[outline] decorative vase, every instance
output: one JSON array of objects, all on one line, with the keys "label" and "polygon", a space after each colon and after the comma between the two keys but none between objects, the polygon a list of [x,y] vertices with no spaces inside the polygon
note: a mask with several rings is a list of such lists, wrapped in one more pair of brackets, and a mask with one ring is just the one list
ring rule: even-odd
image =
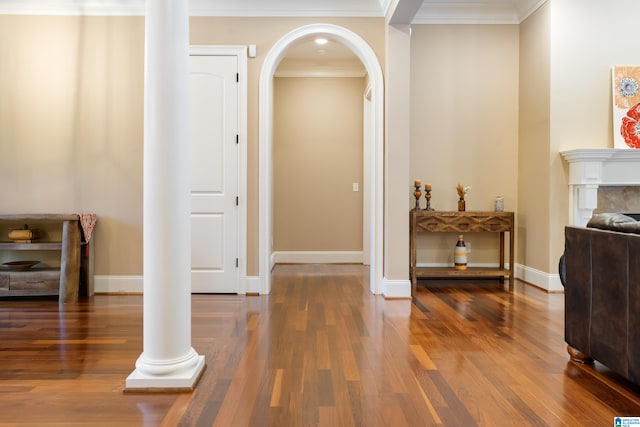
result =
[{"label": "decorative vase", "polygon": [[459,235],[457,244],[454,250],[454,268],[457,270],[467,270],[467,249],[464,240],[463,235]]},{"label": "decorative vase", "polygon": [[465,211],[466,209],[466,203],[464,199],[462,198],[460,198],[458,202],[458,211]]}]

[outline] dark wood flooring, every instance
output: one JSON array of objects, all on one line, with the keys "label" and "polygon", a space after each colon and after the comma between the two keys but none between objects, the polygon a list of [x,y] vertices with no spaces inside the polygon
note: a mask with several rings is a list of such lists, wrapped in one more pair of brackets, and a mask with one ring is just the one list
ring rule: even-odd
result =
[{"label": "dark wood flooring", "polygon": [[490,426],[611,426],[614,416],[640,416],[640,390],[601,366],[582,366],[569,361],[563,337],[563,294],[550,294],[518,282],[513,293],[504,292],[497,281],[422,281],[415,301],[389,300],[368,293],[368,269],[354,265],[278,265],[273,272],[273,293],[267,296],[193,295],[192,346],[206,358],[207,367],[194,393],[174,394],[147,394],[123,393],[124,383],[142,349],[142,296],[95,296],[59,312],[57,300],[0,300],[0,426]]}]

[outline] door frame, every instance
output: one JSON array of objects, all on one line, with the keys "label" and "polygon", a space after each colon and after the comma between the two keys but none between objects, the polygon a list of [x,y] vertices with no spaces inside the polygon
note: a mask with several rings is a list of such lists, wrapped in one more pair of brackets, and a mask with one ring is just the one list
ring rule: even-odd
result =
[{"label": "door frame", "polygon": [[189,56],[236,56],[238,63],[238,71],[239,75],[238,88],[238,159],[237,164],[238,184],[237,239],[238,255],[237,284],[237,294],[246,294],[247,286],[246,282],[247,266],[247,161],[247,90],[248,71],[247,45],[190,45]]},{"label": "door frame", "polygon": [[384,97],[384,87],[382,69],[374,51],[361,37],[346,28],[331,24],[312,24],[297,28],[284,36],[271,48],[266,57],[261,70],[259,85],[259,268],[261,287],[261,293],[268,294],[271,289],[271,272],[273,265],[273,205],[273,161],[272,157],[273,143],[273,78],[277,67],[286,54],[287,49],[301,39],[312,36],[322,35],[337,41],[351,49],[364,65],[369,77],[371,89],[370,138],[363,144],[369,144],[368,157],[363,160],[369,164],[368,180],[369,184],[368,193],[370,205],[369,215],[371,224],[368,231],[370,246],[370,290],[375,294],[381,293],[383,280],[383,207]]}]

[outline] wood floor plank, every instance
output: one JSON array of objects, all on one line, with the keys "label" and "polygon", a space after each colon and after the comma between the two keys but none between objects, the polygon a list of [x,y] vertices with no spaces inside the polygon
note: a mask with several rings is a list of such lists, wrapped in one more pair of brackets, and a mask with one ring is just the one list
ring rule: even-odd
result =
[{"label": "wood floor plank", "polygon": [[207,367],[195,391],[189,394],[123,394],[124,383],[142,349],[142,297],[138,295],[97,295],[59,311],[57,299],[22,299],[0,300],[0,426],[211,426],[432,426],[610,426],[614,416],[640,416],[640,386],[629,383],[601,365],[579,365],[569,361],[564,340],[563,294],[548,294],[518,281],[512,293],[505,292],[497,281],[445,280],[419,284],[414,300],[386,300],[369,292],[367,267],[355,265],[277,265],[272,274],[272,294],[259,296],[225,295],[194,295],[192,299],[192,347],[205,357]]}]

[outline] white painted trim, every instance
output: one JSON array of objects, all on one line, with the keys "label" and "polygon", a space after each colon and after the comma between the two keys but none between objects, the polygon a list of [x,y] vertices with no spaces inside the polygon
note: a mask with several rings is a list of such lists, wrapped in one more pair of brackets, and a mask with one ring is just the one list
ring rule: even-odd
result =
[{"label": "white painted trim", "polygon": [[369,189],[371,201],[371,214],[370,241],[371,245],[370,274],[370,283],[371,291],[377,294],[382,292],[383,268],[383,211],[384,93],[384,83],[382,71],[375,52],[360,36],[345,28],[330,24],[312,24],[295,29],[287,34],[274,44],[266,56],[261,70],[259,86],[259,219],[259,270],[262,283],[262,293],[269,293],[271,288],[270,279],[273,225],[272,212],[272,194],[273,184],[272,163],[273,105],[273,77],[278,65],[285,55],[288,48],[303,38],[316,35],[323,35],[342,43],[353,51],[362,62],[370,78],[372,92],[371,127],[372,148],[370,152],[371,176]]},{"label": "white painted trim", "polygon": [[564,292],[564,287],[563,287],[558,274],[549,274],[536,269],[519,264],[515,264],[515,274],[516,278],[531,284],[548,292]]},{"label": "white painted trim", "polygon": [[[94,275],[95,293],[108,294],[143,294],[143,276],[118,276]],[[246,291],[238,294],[253,293],[261,293],[260,277],[256,276],[246,276],[242,288]]]},{"label": "white painted trim", "polygon": [[410,280],[389,280],[385,278],[382,284],[382,293],[385,298],[406,298],[411,299],[411,284]]},{"label": "white painted trim", "polygon": [[143,276],[120,276],[94,275],[94,287],[95,293],[106,293],[110,294],[129,293],[137,293],[142,294],[144,289],[143,282]]},{"label": "white painted trim", "polygon": [[546,0],[530,0],[527,2],[523,2],[518,9],[520,24],[524,21],[536,11],[544,4],[548,1]]},{"label": "white painted trim", "polygon": [[[235,2],[213,2],[205,0],[190,0],[189,5],[189,16],[244,17],[385,17],[391,4],[391,0],[380,0],[380,7],[362,8],[349,7],[345,1],[340,7],[328,7],[318,2],[309,2],[294,9],[282,7],[276,8],[270,3],[257,8],[253,3],[240,8]],[[523,21],[548,0],[527,0],[521,6],[494,2],[481,3],[426,4],[418,12],[411,24],[516,24]],[[81,2],[73,0],[0,0],[0,15],[26,15],[41,16],[45,15],[64,16],[144,16],[145,8],[145,0],[86,0]]]},{"label": "white painted trim", "polygon": [[[374,130],[371,121],[372,117],[371,94],[372,89],[370,82],[367,82],[367,86],[364,93],[362,111],[363,115],[362,126],[363,135],[362,176],[363,189],[370,189],[371,167],[374,166],[370,164],[372,144],[372,139],[371,135]],[[362,262],[368,266],[371,259],[371,244],[370,240],[371,236],[371,221],[370,214],[371,210],[370,191],[364,191],[362,194],[362,243],[363,255]]]},{"label": "white painted trim", "polygon": [[434,3],[424,2],[412,22],[412,24],[441,24],[445,25],[458,24],[518,24],[519,20],[515,9],[511,4],[505,3],[480,4],[460,3]]},{"label": "white painted trim", "polygon": [[[114,276],[96,275],[94,277],[96,293],[118,294],[121,293],[143,293],[143,276]],[[515,274],[516,278],[531,284],[549,292],[563,292],[564,290],[558,274],[550,274],[519,264],[515,264]],[[399,298],[406,297],[407,292],[406,287],[408,285],[408,293],[410,297],[410,281],[392,281],[384,279],[383,283],[383,296],[390,298]],[[260,276],[247,276],[245,279],[245,284],[246,293],[264,293]],[[437,263],[419,263],[418,267],[444,266],[448,265]],[[482,264],[473,264],[476,266],[489,266]],[[277,253],[273,253],[273,258],[277,258]],[[273,267],[270,262],[270,269]]]},{"label": "white painted trim", "polygon": [[257,276],[250,276],[245,278],[246,286],[245,284],[246,293],[251,293],[255,294],[256,293],[260,294],[261,292],[261,285],[260,278]]},{"label": "white painted trim", "polygon": [[320,263],[363,263],[363,255],[362,251],[277,251],[273,253],[273,258],[275,263],[294,263],[299,264]]},{"label": "white painted trim", "polygon": [[576,149],[561,151],[561,155],[569,165],[569,225],[586,226],[597,206],[599,186],[640,186],[640,150],[615,148],[611,149],[602,149],[592,148],[590,149]]},{"label": "white painted trim", "polygon": [[250,2],[246,1],[240,2],[234,1],[190,0],[190,12],[192,16],[231,16],[260,17],[295,17],[299,16],[314,17],[382,17],[381,8],[376,5],[370,6],[369,3],[361,2],[357,3],[339,0],[318,2],[308,1],[291,1],[267,2],[260,0]]},{"label": "white painted trim", "polygon": [[[514,266],[514,270],[515,278],[533,285],[548,292],[563,292],[564,290],[558,274],[550,274],[516,263]],[[416,267],[446,267],[451,266],[451,263],[417,263]],[[485,263],[474,263],[468,265],[471,267],[497,267],[497,264]],[[505,263],[505,268],[509,269],[509,263]]]},{"label": "white painted trim", "polygon": [[413,19],[412,24],[498,24],[519,25],[544,4],[548,0],[523,0],[518,2],[500,2],[494,1],[475,3],[459,1],[453,2],[424,2]]},{"label": "white painted trim", "polygon": [[[126,378],[125,389],[130,391],[135,390],[162,389],[176,389],[193,390],[202,374],[205,366],[205,357],[197,354],[192,347],[188,359],[182,363],[176,364],[180,367],[174,371],[167,374],[159,375],[150,375],[143,373],[138,367]],[[143,364],[142,358],[144,354],[136,361],[136,367]],[[159,362],[159,366],[163,367]]]},{"label": "white painted trim", "polygon": [[238,287],[237,294],[246,294],[247,254],[247,161],[248,105],[248,62],[247,53],[249,48],[245,45],[191,45],[188,53],[192,56],[236,56],[238,63],[238,72],[240,76],[238,90],[238,128],[239,136],[238,159],[238,215],[237,219],[238,253],[239,258],[237,279]]},{"label": "white painted trim", "polygon": [[144,0],[114,0],[102,1],[96,0],[92,1],[60,0],[3,0],[0,5],[0,15],[35,15],[74,16],[145,16],[145,4]]},{"label": "white painted trim", "polygon": [[[335,1],[331,3],[321,2],[295,2],[296,8],[291,7],[292,2],[282,2],[278,3],[257,1],[244,3],[229,1],[189,0],[189,16],[287,17],[382,17],[382,9],[376,6],[368,7],[363,3],[354,6],[348,2]],[[0,5],[0,14],[23,15],[65,15],[144,16],[145,10],[145,0],[139,0],[23,0],[1,0]]]}]

